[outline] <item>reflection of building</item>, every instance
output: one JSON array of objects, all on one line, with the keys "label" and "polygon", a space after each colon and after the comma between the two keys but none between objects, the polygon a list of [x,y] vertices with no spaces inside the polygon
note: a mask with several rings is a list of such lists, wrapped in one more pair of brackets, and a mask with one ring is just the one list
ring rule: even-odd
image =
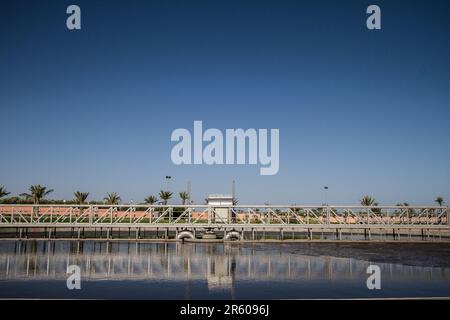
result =
[{"label": "reflection of building", "polygon": [[228,222],[229,206],[233,206],[233,196],[228,194],[212,194],[208,196],[207,200],[207,204],[212,207],[214,208],[216,222]]},{"label": "reflection of building", "polygon": [[233,279],[232,279],[229,261],[229,256],[217,256],[213,257],[209,256],[207,260],[207,274],[206,276],[209,289],[222,289],[231,288]]}]

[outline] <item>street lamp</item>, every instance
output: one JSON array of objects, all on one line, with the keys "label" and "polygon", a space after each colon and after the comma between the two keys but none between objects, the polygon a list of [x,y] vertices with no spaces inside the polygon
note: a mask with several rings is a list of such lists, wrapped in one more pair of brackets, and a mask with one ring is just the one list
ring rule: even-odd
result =
[{"label": "street lamp", "polygon": [[325,203],[323,204],[327,206],[328,205],[327,200],[327,190],[329,189],[328,186],[325,186],[323,187],[324,191],[324,199],[325,201],[324,200]]}]

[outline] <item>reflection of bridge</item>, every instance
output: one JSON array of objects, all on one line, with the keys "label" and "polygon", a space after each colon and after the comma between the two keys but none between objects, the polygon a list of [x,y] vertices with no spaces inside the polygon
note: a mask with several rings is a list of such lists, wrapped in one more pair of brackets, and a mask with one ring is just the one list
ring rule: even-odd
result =
[{"label": "reflection of bridge", "polygon": [[[17,241],[0,254],[0,280],[29,279],[44,280],[67,279],[67,266],[74,264],[80,266],[83,279],[90,280],[100,279],[119,280],[163,280],[186,281],[194,280],[207,281],[209,288],[231,288],[235,279],[244,280],[334,280],[357,279],[366,276],[366,268],[370,263],[366,261],[326,256],[308,256],[287,252],[281,248],[277,250],[263,251],[254,250],[250,247],[244,248],[227,245],[182,244],[178,243],[154,243],[150,244],[130,243],[42,242],[21,242]],[[433,274],[433,268],[414,267],[391,264],[378,264],[386,276],[394,274],[396,278],[401,277],[415,280],[426,277],[443,277],[448,280],[450,276],[450,269],[443,268]]]},{"label": "reflection of bridge", "polygon": [[[37,228],[45,228],[45,236],[54,236],[56,229],[70,231],[71,237],[82,237],[85,231],[101,229],[101,235],[107,238],[114,237],[114,231],[128,230],[130,237],[131,229],[137,238],[146,237],[145,231],[162,231],[165,238],[174,237],[185,237],[196,238],[198,232],[208,229],[215,230],[225,238],[255,239],[255,232],[279,233],[278,239],[284,239],[284,232],[304,233],[305,238],[312,239],[319,232],[332,232],[336,234],[336,239],[341,239],[342,232],[363,232],[367,240],[377,230],[385,235],[389,229],[394,238],[403,231],[408,230],[409,234],[427,236],[432,232],[440,237],[447,235],[450,230],[450,211],[448,207],[400,206],[242,206],[232,206],[221,208],[203,205],[169,206],[129,205],[19,205],[0,205],[0,228],[15,228],[20,237]],[[221,213],[215,214],[219,208]],[[223,214],[224,208],[228,214]]]}]

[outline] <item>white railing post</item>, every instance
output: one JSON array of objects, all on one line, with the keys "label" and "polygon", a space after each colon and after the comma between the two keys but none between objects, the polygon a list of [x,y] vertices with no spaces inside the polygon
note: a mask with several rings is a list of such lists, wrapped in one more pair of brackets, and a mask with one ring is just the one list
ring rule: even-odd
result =
[{"label": "white railing post", "polygon": [[89,225],[92,225],[93,223],[93,208],[91,205],[89,208]]},{"label": "white railing post", "polygon": [[212,208],[209,206],[208,209],[208,225],[212,224],[211,223]]},{"label": "white railing post", "polygon": [[448,206],[447,206],[446,210],[447,218],[447,224],[450,228],[450,210]]}]

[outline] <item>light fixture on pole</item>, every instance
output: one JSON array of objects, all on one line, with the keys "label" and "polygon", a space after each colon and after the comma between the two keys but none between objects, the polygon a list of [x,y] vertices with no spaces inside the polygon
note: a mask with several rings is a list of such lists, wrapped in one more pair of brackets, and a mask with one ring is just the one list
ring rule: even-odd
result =
[{"label": "light fixture on pole", "polygon": [[328,205],[327,202],[327,190],[329,189],[328,186],[325,186],[323,187],[324,191],[324,198],[325,202],[324,200],[324,205],[328,206],[326,205]]},{"label": "light fixture on pole", "polygon": [[167,175],[165,178],[166,180],[166,191],[169,191],[169,182],[172,177]]}]

